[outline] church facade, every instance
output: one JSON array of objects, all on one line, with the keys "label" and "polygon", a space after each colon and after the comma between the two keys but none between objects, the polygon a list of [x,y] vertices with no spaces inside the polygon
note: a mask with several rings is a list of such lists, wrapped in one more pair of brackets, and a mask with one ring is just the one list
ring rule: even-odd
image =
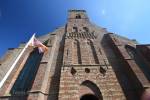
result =
[{"label": "church facade", "polygon": [[[142,95],[150,86],[150,45],[141,45],[134,41],[118,35],[117,34],[108,32],[105,28],[99,27],[90,22],[85,10],[69,10],[68,19],[66,25],[57,29],[53,32],[42,36],[38,38],[41,41],[48,47],[48,51],[44,53],[39,53],[37,48],[28,47],[23,54],[23,56],[21,57],[0,89],[0,100],[54,100],[140,100]],[[10,48],[5,55],[0,61],[0,81],[4,78],[10,67],[16,59],[19,54],[22,50],[26,44],[22,43],[18,48]]]}]

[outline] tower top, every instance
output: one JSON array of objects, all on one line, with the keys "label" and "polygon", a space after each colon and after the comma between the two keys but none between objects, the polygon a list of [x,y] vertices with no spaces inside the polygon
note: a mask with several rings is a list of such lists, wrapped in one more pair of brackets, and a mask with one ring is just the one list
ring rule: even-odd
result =
[{"label": "tower top", "polygon": [[68,18],[71,19],[88,19],[88,17],[85,10],[69,10],[69,14]]},{"label": "tower top", "polygon": [[87,12],[84,10],[69,10],[69,12]]}]

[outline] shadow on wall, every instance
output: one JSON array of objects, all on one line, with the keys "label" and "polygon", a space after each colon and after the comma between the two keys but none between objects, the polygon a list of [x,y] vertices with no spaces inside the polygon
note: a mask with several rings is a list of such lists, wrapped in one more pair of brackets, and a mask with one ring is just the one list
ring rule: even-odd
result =
[{"label": "shadow on wall", "polygon": [[60,80],[61,72],[61,68],[63,64],[63,59],[64,47],[65,37],[65,33],[60,43],[60,45],[57,58],[56,63],[55,69],[54,70],[54,74],[51,79],[49,91],[48,100],[58,100],[59,90]]},{"label": "shadow on wall", "polygon": [[143,72],[145,76],[146,76],[149,81],[150,81],[150,70],[149,66],[145,63],[144,59],[141,57],[140,56],[137,51],[136,48],[132,47],[129,45],[125,45],[125,47],[128,53],[131,57],[133,59],[134,59],[136,63],[140,68]]},{"label": "shadow on wall", "polygon": [[113,69],[115,73],[119,83],[125,95],[127,100],[139,100],[138,90],[141,89],[140,85],[137,89],[136,85],[137,87],[137,83],[130,78],[133,78],[134,76],[127,74],[130,73],[131,70],[127,69],[128,65],[124,62],[126,61],[122,59],[121,56],[121,55],[116,46],[111,40],[111,37],[110,39],[109,34],[105,34],[102,40],[102,42],[101,42],[104,49],[104,51],[109,61],[109,62]]}]

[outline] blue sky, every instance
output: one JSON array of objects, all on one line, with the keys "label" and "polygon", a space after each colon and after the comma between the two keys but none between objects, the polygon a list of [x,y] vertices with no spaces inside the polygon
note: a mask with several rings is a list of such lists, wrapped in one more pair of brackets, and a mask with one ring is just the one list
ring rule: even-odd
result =
[{"label": "blue sky", "polygon": [[148,44],[150,41],[149,37],[150,37],[149,31],[150,25],[150,5],[149,7],[150,1],[148,0],[0,0],[0,57],[5,53],[8,48],[14,48],[18,46],[20,42],[25,42],[29,39],[32,34],[36,32],[38,36],[39,35],[46,34],[46,33],[51,32],[57,28],[57,27],[62,26],[66,23],[67,19],[67,11],[70,9],[85,9],[87,12],[89,16],[91,21],[99,26],[107,28],[108,31],[113,32],[114,32],[123,36],[125,36],[131,39],[135,39],[140,43],[144,44],[144,43]]}]

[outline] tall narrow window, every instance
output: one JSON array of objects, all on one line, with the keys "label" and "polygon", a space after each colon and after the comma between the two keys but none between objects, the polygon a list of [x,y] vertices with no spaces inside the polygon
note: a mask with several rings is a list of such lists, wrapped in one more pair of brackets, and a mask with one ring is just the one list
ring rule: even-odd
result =
[{"label": "tall narrow window", "polygon": [[77,53],[76,51],[77,54],[78,59],[77,57],[78,60],[78,64],[82,64],[81,55],[80,48],[80,44],[78,40],[75,40],[74,44],[77,46],[75,46],[77,49]]},{"label": "tall narrow window", "polygon": [[16,92],[21,92],[21,91],[25,92],[29,91],[32,86],[34,80],[36,76],[36,74],[38,70],[40,62],[43,56],[43,53],[39,54],[38,49],[36,48],[32,51],[34,52],[31,52],[25,64],[18,77],[14,85],[11,90],[11,94],[15,93]]},{"label": "tall narrow window", "polygon": [[93,43],[91,40],[88,40],[87,44],[89,44],[91,48],[93,56],[94,59],[96,64],[100,64],[99,63],[98,57]]}]

